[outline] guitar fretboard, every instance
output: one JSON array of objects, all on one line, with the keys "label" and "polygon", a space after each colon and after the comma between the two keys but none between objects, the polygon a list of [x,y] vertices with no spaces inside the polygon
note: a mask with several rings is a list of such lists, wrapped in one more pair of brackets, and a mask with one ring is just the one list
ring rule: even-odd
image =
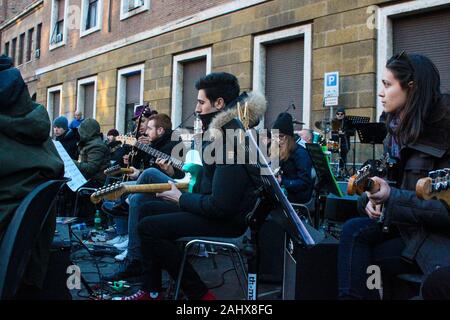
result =
[{"label": "guitar fretboard", "polygon": [[146,153],[156,158],[159,158],[170,161],[173,167],[178,168],[176,169],[182,170],[184,163],[180,160],[172,157],[164,153],[157,150],[157,149],[153,148],[149,145],[138,142],[135,142],[134,146],[140,150],[144,151]]}]

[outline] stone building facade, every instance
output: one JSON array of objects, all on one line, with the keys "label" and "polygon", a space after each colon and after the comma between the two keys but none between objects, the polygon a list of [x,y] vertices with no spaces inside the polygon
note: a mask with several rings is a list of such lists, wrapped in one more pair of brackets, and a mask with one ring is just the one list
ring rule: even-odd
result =
[{"label": "stone building facade", "polygon": [[[30,84],[30,91],[36,92],[37,101],[47,106],[52,117],[61,114],[70,116],[76,108],[85,109],[100,122],[104,132],[113,127],[125,132],[133,105],[147,101],[159,111],[171,115],[175,127],[190,114],[195,104],[195,93],[193,82],[199,75],[214,71],[224,71],[236,74],[243,90],[260,90],[268,96],[270,109],[263,125],[269,126],[278,112],[289,110],[297,120],[305,122],[305,127],[313,128],[316,121],[333,116],[332,109],[323,106],[324,84],[324,73],[338,70],[340,77],[339,105],[345,106],[348,115],[366,116],[375,122],[382,110],[377,100],[377,90],[384,62],[395,50],[404,48],[419,51],[409,29],[423,32],[424,41],[440,42],[432,28],[440,28],[445,37],[450,37],[450,28],[445,30],[450,13],[448,0],[393,1],[389,0],[208,0],[202,1],[156,0],[37,0],[39,4],[22,19],[0,25],[2,52],[6,43],[42,22],[40,57],[18,66]],[[450,50],[443,50],[436,59],[442,59],[438,66],[443,71],[450,58]],[[367,147],[358,147],[357,162],[363,161]],[[450,78],[443,77],[443,88],[450,87]],[[63,23],[56,27],[63,16]]]}]

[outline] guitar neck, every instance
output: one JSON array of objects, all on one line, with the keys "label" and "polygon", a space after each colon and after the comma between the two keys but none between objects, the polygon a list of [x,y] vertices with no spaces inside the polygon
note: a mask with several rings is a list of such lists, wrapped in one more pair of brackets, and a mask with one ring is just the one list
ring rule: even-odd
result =
[{"label": "guitar neck", "polygon": [[133,145],[140,150],[156,158],[160,158],[165,160],[169,160],[171,162],[172,166],[180,170],[182,170],[184,164],[181,160],[177,159],[174,158],[166,154],[161,152],[154,148],[146,144],[140,143],[141,142],[137,142]]},{"label": "guitar neck", "polygon": [[[171,189],[171,185],[167,183],[158,183],[156,184],[152,184],[132,185],[128,185],[124,186],[126,193],[154,193],[167,191]],[[176,183],[175,185],[178,189],[182,190],[186,190],[188,188],[189,184],[190,183]]]}]

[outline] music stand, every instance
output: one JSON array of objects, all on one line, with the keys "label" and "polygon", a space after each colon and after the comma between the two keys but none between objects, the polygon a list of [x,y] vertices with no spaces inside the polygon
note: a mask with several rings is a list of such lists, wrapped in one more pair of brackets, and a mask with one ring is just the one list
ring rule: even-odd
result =
[{"label": "music stand", "polygon": [[256,130],[246,130],[246,143],[241,144],[237,147],[244,148],[251,154],[255,155],[256,163],[246,163],[247,172],[257,173],[255,170],[260,170],[258,176],[249,174],[255,185],[259,187],[255,192],[257,199],[256,203],[253,209],[247,216],[247,220],[251,233],[250,240],[246,248],[246,252],[248,256],[248,300],[256,300],[257,296],[257,286],[259,262],[259,232],[261,227],[270,212],[273,218],[297,244],[308,247],[314,245],[323,239],[323,235],[311,227],[304,224],[292,206],[283,192],[268,163],[264,155],[258,146],[255,138],[256,134]]},{"label": "music stand", "polygon": [[[356,126],[357,124],[368,123],[370,122],[370,117],[356,116],[346,116],[347,120],[349,121],[350,125],[351,128],[356,130]],[[352,134],[351,134],[354,138],[353,158],[353,164],[352,168],[354,174],[356,171],[356,132],[352,132]]]},{"label": "music stand", "polygon": [[372,122],[374,123],[364,123],[356,124],[355,127],[359,135],[360,142],[366,144],[372,144],[372,149],[373,153],[372,160],[375,160],[375,144],[382,144],[387,134],[386,124],[384,123]]},{"label": "music stand", "polygon": [[324,201],[329,193],[332,193],[339,197],[343,197],[342,193],[331,170],[330,164],[322,150],[322,147],[318,144],[311,143],[307,143],[306,148],[310,156],[313,165],[316,172],[317,179],[318,179],[314,186],[316,197],[315,201],[314,226],[317,229],[320,225],[320,220],[324,215],[325,206],[324,205]]}]

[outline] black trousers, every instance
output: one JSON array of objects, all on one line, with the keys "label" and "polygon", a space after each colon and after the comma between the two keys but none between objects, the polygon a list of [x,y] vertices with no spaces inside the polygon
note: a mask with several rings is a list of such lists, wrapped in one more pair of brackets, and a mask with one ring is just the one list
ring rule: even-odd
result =
[{"label": "black trousers", "polygon": [[[179,238],[187,236],[237,237],[245,233],[246,227],[223,219],[213,219],[187,212],[180,212],[180,208],[175,204],[164,201],[155,201],[146,203],[146,208],[140,212],[145,212],[146,217],[142,217],[138,225],[138,231],[141,241],[141,248],[144,260],[145,273],[143,280],[143,290],[150,292],[160,292],[162,283],[162,270],[166,270],[173,279],[177,279],[182,259],[182,252],[174,241]],[[194,269],[191,264],[186,263],[181,284],[182,289],[189,299],[195,300],[200,299],[203,295],[207,293],[208,289],[198,274]]]},{"label": "black trousers", "polygon": [[425,280],[422,287],[422,297],[426,300],[446,300],[450,299],[450,267],[441,267],[429,275]]}]

